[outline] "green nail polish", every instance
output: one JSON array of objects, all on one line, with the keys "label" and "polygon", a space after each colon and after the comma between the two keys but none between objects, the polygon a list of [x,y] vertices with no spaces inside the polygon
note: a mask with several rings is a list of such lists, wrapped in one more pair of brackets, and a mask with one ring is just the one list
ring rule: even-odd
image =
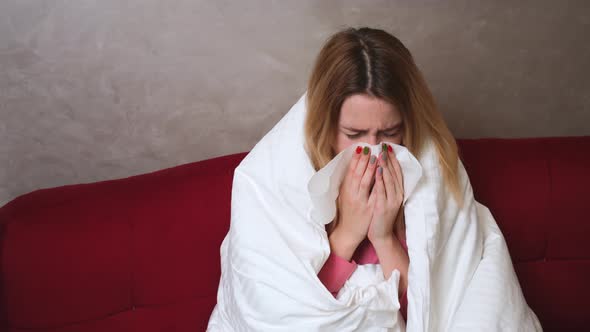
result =
[{"label": "green nail polish", "polygon": [[384,143],[382,143],[382,151],[385,152],[387,151],[387,145]]},{"label": "green nail polish", "polygon": [[372,155],[370,159],[370,163],[373,164],[376,162],[376,156],[374,155]]},{"label": "green nail polish", "polygon": [[369,152],[371,150],[369,148],[365,146],[363,150],[363,152],[366,156]]}]

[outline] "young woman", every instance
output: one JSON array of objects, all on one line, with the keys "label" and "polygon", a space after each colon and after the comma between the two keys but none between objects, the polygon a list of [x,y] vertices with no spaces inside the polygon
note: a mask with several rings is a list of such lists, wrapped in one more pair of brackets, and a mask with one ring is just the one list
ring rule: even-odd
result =
[{"label": "young woman", "polygon": [[[306,148],[316,170],[322,169],[336,154],[360,141],[374,145],[380,142],[390,142],[404,146],[418,157],[426,136],[432,137],[437,148],[444,177],[458,197],[457,169],[458,155],[456,142],[436,107],[432,96],[410,53],[398,39],[385,31],[368,28],[350,28],[333,35],[324,46],[317,59],[308,85],[307,100],[308,111],[305,124]],[[400,165],[386,144],[380,156],[370,156],[368,148],[357,147],[339,192],[337,217],[327,226],[331,253],[318,275],[326,287],[335,295],[359,264],[380,264],[386,280],[395,268],[401,272],[399,290],[402,315],[406,317],[407,297],[405,293],[408,283],[407,275],[409,263],[405,241],[405,221],[401,204],[403,200],[403,180]]]},{"label": "young woman", "polygon": [[[307,92],[291,109],[254,147],[235,170],[232,185],[230,228],[221,245],[221,275],[216,304],[209,322],[209,331],[541,331],[540,323],[524,299],[503,237],[490,211],[475,200],[466,170],[459,159],[457,144],[436,107],[432,96],[410,53],[397,38],[381,30],[362,28],[344,30],[333,35],[322,48],[313,69]],[[383,144],[377,156],[370,149],[379,143]]]}]

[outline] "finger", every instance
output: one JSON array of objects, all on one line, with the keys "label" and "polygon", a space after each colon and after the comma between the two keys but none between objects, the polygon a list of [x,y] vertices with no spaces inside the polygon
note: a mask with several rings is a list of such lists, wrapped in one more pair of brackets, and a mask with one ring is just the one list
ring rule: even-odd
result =
[{"label": "finger", "polygon": [[[384,156],[383,160],[386,168],[391,173],[392,177],[395,187],[396,192],[398,193],[402,192],[403,194],[400,177],[401,172],[396,169],[395,164],[397,161],[392,147],[384,143],[382,148]],[[399,162],[398,165],[399,167]]]},{"label": "finger", "polygon": [[384,168],[384,172],[389,174],[392,178],[395,176],[393,168],[391,167],[388,159],[390,158],[388,155],[387,150],[387,146],[388,145],[384,144],[383,145],[382,151],[379,157],[379,164]]},{"label": "finger", "polygon": [[371,185],[375,177],[374,177],[376,166],[377,168],[376,156],[372,155],[370,156],[368,165],[362,177],[359,188],[359,194],[366,198],[368,197],[370,193]]},{"label": "finger", "polygon": [[376,176],[374,188],[374,192],[376,192],[376,200],[379,201],[379,200],[382,202],[386,200],[386,194],[384,185],[383,168],[379,167],[376,172]]},{"label": "finger", "polygon": [[360,182],[364,174],[368,164],[370,155],[370,150],[369,148],[365,146],[362,150],[362,152],[359,160],[354,171],[353,181],[352,182],[352,186],[353,190],[357,191],[359,190]]},{"label": "finger", "polygon": [[386,156],[386,152],[382,152],[382,158],[380,161],[380,165],[383,169],[383,175],[385,191],[385,194],[388,201],[392,200],[396,193],[397,188],[395,186],[394,176],[389,168],[386,160],[382,160],[384,155]]},{"label": "finger", "polygon": [[359,160],[360,160],[361,155],[362,151],[362,147],[361,146],[357,146],[354,152],[351,160],[349,164],[349,173],[351,173],[355,170]]},{"label": "finger", "polygon": [[377,177],[378,170],[379,166],[376,166],[375,184],[374,185],[369,195],[368,201],[368,205],[372,207],[374,207],[375,202],[377,198],[377,192],[376,187],[378,182]]},{"label": "finger", "polygon": [[[400,178],[402,172],[395,168],[395,165],[397,161],[392,147],[384,143],[383,144],[382,150],[384,155],[382,161],[383,159],[385,167],[391,174],[394,182],[396,193],[403,193],[403,189]],[[397,165],[399,166],[399,162]]]},{"label": "finger", "polygon": [[399,191],[403,196],[404,191],[403,180],[403,174],[401,168],[401,166],[395,154],[395,152],[391,147],[390,149],[390,155],[389,153],[390,158],[390,162],[392,165],[395,171],[396,175],[396,189],[397,187]]},{"label": "finger", "polygon": [[383,201],[385,200],[385,192],[382,171],[383,173],[383,168],[377,165],[375,173],[375,183],[369,197],[368,204],[374,208],[377,204],[384,205]]}]

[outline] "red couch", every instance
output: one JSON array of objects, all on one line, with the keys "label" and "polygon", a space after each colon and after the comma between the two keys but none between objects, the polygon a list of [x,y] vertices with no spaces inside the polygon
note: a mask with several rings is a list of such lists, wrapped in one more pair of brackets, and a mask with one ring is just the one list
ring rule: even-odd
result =
[{"label": "red couch", "polygon": [[[241,153],[179,166],[122,179],[37,190],[14,199],[0,209],[0,331],[58,331],[204,331],[215,301],[220,272],[219,247],[229,225],[231,189],[233,170],[246,154]],[[459,140],[460,151],[478,201],[490,208],[505,235],[525,296],[547,331],[590,331],[590,144],[590,136],[583,137]]]}]

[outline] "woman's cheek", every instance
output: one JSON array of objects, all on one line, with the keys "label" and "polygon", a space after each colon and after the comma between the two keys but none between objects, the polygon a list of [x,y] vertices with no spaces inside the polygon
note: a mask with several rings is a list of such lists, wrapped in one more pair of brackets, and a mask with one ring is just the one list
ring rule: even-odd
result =
[{"label": "woman's cheek", "polygon": [[402,138],[401,136],[398,136],[394,137],[384,138],[383,140],[387,142],[399,145],[403,145],[402,142]]},{"label": "woman's cheek", "polygon": [[341,139],[340,151],[344,150],[350,146],[356,143],[356,140],[351,138],[349,138],[344,135]]},{"label": "woman's cheek", "polygon": [[344,135],[341,135],[337,140],[337,149],[336,154],[337,154],[344,150],[355,143],[355,140],[349,138]]}]

